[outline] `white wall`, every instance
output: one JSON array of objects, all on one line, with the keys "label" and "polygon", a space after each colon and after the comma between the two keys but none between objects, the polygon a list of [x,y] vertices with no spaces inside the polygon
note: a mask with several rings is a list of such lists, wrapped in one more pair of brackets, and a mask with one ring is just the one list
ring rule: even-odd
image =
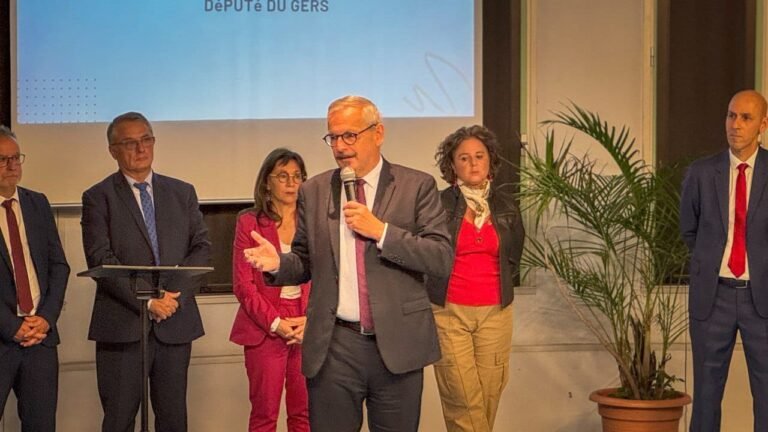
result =
[{"label": "white wall", "polygon": [[[529,145],[536,147],[535,140],[543,137],[537,131],[537,122],[551,117],[550,112],[571,101],[600,115],[605,120],[615,125],[629,125],[645,160],[654,160],[653,96],[655,92],[651,57],[654,41],[654,0],[529,0],[529,97],[527,108],[529,115]],[[563,303],[552,280],[545,276],[532,279],[536,294],[516,300],[515,348],[520,372],[512,386],[519,386],[508,390],[505,408],[521,416],[521,421],[513,423],[515,431],[587,431],[600,430],[595,405],[585,400],[592,390],[619,384],[616,367],[607,354],[600,349]],[[732,432],[752,431],[751,399],[742,347],[737,345],[725,394],[722,430]],[[686,380],[678,388],[691,394],[693,381],[690,349],[687,334],[674,348],[670,373]],[[544,406],[552,406],[555,418],[547,418],[523,402],[533,389],[545,399]],[[578,135],[573,138],[575,151],[589,152],[598,159],[607,155]],[[690,415],[690,406],[685,413],[686,422]],[[681,431],[687,430],[687,424],[681,424]]]}]

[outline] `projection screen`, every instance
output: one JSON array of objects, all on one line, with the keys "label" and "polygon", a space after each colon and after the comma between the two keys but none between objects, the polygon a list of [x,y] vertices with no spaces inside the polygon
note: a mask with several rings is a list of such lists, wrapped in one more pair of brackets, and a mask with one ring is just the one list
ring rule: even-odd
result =
[{"label": "projection screen", "polygon": [[385,120],[384,158],[438,175],[432,154],[443,137],[459,126],[481,122],[479,0],[387,0],[137,0],[117,2],[98,0],[50,0],[42,1],[11,1],[13,105],[12,126],[27,157],[22,185],[44,192],[55,205],[78,205],[83,190],[116,170],[116,164],[107,151],[106,126],[113,117],[127,111],[141,111],[152,121],[156,138],[154,170],[194,184],[202,201],[244,201],[250,199],[257,170],[266,154],[275,147],[288,147],[304,155],[310,175],[335,167],[330,151],[320,138],[326,133],[325,114],[329,101],[347,94],[365,95],[377,104]]}]

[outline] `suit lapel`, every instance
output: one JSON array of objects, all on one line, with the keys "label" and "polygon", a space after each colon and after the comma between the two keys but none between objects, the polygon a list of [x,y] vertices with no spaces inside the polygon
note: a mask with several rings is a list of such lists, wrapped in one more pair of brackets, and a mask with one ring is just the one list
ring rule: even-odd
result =
[{"label": "suit lapel", "polygon": [[756,158],[752,181],[750,190],[750,194],[747,215],[747,226],[749,226],[754,214],[756,214],[758,209],[766,187],[768,183],[768,151],[758,147],[758,153]]},{"label": "suit lapel", "polygon": [[[22,188],[18,188],[19,202],[23,219],[24,228],[27,240],[27,245],[36,273],[40,265],[41,260],[46,258],[40,256],[41,252],[46,250],[47,239],[37,220],[40,214],[35,207],[36,207],[29,193]],[[37,274],[38,280],[43,280],[39,274]],[[23,221],[17,221],[20,225]],[[41,291],[44,287],[40,286]]]},{"label": "suit lapel", "polygon": [[328,202],[327,221],[333,259],[338,275],[339,263],[340,235],[340,201],[341,189],[340,170],[337,169],[332,173],[330,187],[326,201]]},{"label": "suit lapel", "polygon": [[276,223],[271,219],[263,213],[260,213],[256,216],[257,226],[263,237],[273,245],[275,245],[276,249],[280,252],[281,245],[278,232]]},{"label": "suit lapel", "polygon": [[0,239],[2,239],[2,243],[0,245],[0,256],[2,256],[2,259],[5,264],[10,272],[12,273],[13,269],[11,263],[10,255],[8,250],[6,244],[4,236],[0,232]]},{"label": "suit lapel", "polygon": [[729,168],[730,170],[729,151],[724,151],[715,166],[715,174],[714,178],[716,194],[720,210],[722,224],[724,232],[728,234],[729,204]]},{"label": "suit lapel", "polygon": [[[13,275],[13,268],[11,262],[10,253],[6,245],[6,242],[3,234],[0,231],[0,239],[2,239],[2,242],[0,242],[0,255],[3,261],[7,267],[9,272]],[[4,201],[4,198],[0,197],[0,202]],[[19,193],[21,196],[21,189],[19,189]]]},{"label": "suit lapel", "polygon": [[157,265],[161,265],[164,260],[163,257],[164,245],[168,245],[173,241],[172,236],[176,230],[173,224],[173,219],[170,215],[172,210],[163,206],[173,202],[172,197],[165,181],[166,179],[153,172],[152,186],[153,192],[153,202],[155,213],[155,219],[158,241],[158,245],[160,261]]},{"label": "suit lapel", "polygon": [[372,212],[375,216],[381,220],[383,220],[383,216],[387,209],[392,198],[396,186],[394,181],[394,177],[391,173],[391,165],[384,159],[381,171],[373,207]]},{"label": "suit lapel", "polygon": [[122,173],[118,172],[114,176],[115,191],[125,205],[147,244],[151,250],[151,245],[141,211],[129,184]]}]

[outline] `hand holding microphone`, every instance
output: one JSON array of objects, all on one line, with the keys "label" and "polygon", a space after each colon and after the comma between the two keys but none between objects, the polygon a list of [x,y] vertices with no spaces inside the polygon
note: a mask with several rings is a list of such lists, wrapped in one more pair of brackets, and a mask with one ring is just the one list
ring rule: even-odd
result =
[{"label": "hand holding microphone", "polygon": [[[356,201],[356,176],[354,170],[349,167],[344,167],[341,171],[341,177],[347,201],[343,208],[344,218],[348,227],[361,236],[372,239],[379,242],[384,232],[384,223],[373,215],[366,205]],[[360,185],[361,188],[365,186]]]},{"label": "hand holding microphone", "polygon": [[356,201],[356,195],[355,191],[356,181],[356,175],[353,169],[347,166],[342,169],[340,174],[344,189],[347,201],[350,202]]}]

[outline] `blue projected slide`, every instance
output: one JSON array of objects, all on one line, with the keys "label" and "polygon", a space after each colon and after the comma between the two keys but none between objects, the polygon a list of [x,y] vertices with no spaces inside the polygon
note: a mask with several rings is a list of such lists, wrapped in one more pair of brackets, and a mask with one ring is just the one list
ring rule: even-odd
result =
[{"label": "blue projected slide", "polygon": [[329,101],[344,94],[361,94],[372,98],[388,117],[470,117],[474,115],[474,2],[470,0],[142,0],[119,1],[91,0],[25,0],[17,2],[17,123],[72,123],[109,121],[118,113],[138,109],[154,120],[287,119],[322,117]]}]

